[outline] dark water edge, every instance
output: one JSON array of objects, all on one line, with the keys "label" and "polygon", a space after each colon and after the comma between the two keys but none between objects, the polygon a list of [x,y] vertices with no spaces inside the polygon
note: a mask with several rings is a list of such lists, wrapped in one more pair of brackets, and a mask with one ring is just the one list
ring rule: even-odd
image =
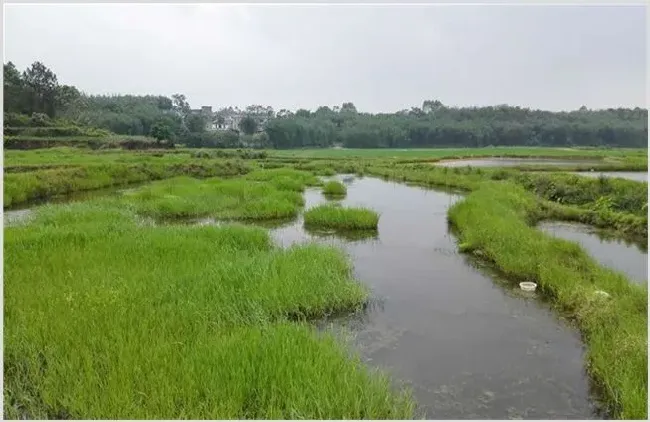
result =
[{"label": "dark water edge", "polygon": [[648,267],[647,245],[645,249],[632,242],[627,242],[623,240],[604,236],[601,232],[590,226],[576,223],[554,222],[544,222],[538,225],[539,229],[549,234],[571,241],[577,242],[599,263],[612,269],[623,273],[633,282],[640,284],[647,283]]}]

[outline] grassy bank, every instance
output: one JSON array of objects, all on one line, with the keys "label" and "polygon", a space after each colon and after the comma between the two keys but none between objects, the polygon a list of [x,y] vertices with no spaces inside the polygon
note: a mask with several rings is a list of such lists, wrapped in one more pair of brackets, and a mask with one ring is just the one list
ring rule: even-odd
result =
[{"label": "grassy bank", "polygon": [[306,186],[314,186],[320,184],[320,180],[311,173],[311,172],[286,168],[278,168],[276,169],[264,169],[254,171],[246,175],[245,179],[258,182],[268,182],[272,184],[278,189],[302,192]]},{"label": "grassy bank", "polygon": [[312,207],[304,213],[304,223],[306,227],[317,228],[324,228],[346,230],[376,230],[378,226],[379,216],[376,212],[365,208],[344,207],[328,204]]},{"label": "grassy bank", "polygon": [[153,164],[123,164],[89,165],[65,168],[47,169],[21,173],[9,173],[4,175],[4,190],[3,195],[5,208],[26,202],[40,200],[81,191],[92,190],[153,180],[164,179],[180,175],[188,175],[196,177],[232,176],[246,173],[252,169],[242,161],[236,160],[212,160],[204,162],[196,162]]},{"label": "grassy bank", "polygon": [[[577,244],[548,236],[527,224],[539,219],[538,200],[516,184],[487,182],[449,210],[449,219],[459,232],[464,250],[477,252],[483,258],[492,262],[507,275],[517,279],[536,282],[543,293],[549,296],[556,305],[575,320],[583,333],[587,349],[588,371],[600,386],[612,414],[622,419],[647,419],[647,286],[639,287],[629,282],[623,275],[597,265]],[[603,290],[611,296],[607,300],[597,295],[596,290]]]},{"label": "grassy bank", "polygon": [[304,202],[301,194],[296,191],[305,187],[299,181],[293,180],[289,186],[280,179],[282,175],[265,182],[254,182],[241,178],[225,180],[215,178],[200,180],[183,176],[153,183],[125,195],[126,202],[132,205],[139,214],[161,219],[169,219],[208,216],[225,220],[266,220],[291,218],[296,216]]},{"label": "grassy bank", "polygon": [[5,229],[5,327],[4,336],[5,375],[4,412],[6,418],[215,419],[240,418],[271,419],[383,419],[399,419],[413,417],[413,403],[408,397],[392,393],[386,378],[370,371],[329,334],[316,332],[311,326],[295,321],[321,317],[331,313],[357,309],[366,300],[367,292],[351,278],[349,263],[340,250],[315,244],[279,249],[273,246],[266,230],[239,226],[140,226],[129,208],[117,206],[110,199],[42,208],[31,224]]}]

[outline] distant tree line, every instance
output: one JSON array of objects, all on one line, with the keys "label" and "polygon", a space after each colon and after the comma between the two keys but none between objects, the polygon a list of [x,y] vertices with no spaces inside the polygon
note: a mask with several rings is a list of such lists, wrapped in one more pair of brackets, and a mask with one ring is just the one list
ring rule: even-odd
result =
[{"label": "distant tree line", "polygon": [[[396,112],[374,114],[359,112],[351,101],[335,107],[322,106],[314,111],[299,109],[294,112],[284,109],[275,112],[271,107],[249,106],[243,113],[250,113],[240,121],[238,131],[210,131],[205,115],[193,113],[184,95],[176,94],[171,96],[87,95],[73,86],[59,84],[56,75],[42,63],[36,62],[21,73],[11,62],[4,65],[4,112],[29,115],[41,113],[53,118],[65,118],[78,124],[107,130],[120,135],[143,135],[196,147],[232,148],[242,146],[285,149],[341,146],[349,148],[397,148],[519,146],[585,146],[648,147],[648,117],[647,108],[590,110],[585,107],[572,112],[553,112],[503,105],[488,107],[449,107],[436,100],[423,101],[422,106]],[[259,132],[257,121],[250,116],[265,113],[269,118]]]},{"label": "distant tree line", "polygon": [[275,148],[326,147],[337,145],[349,148],[399,148],[517,146],[601,146],[624,147],[647,147],[648,140],[647,109],[625,109],[589,110],[584,107],[579,110],[570,112],[552,112],[509,106],[458,108],[445,106],[438,101],[425,101],[422,107],[393,113],[370,114],[357,112],[352,103],[345,103],[339,108],[320,107],[315,111],[300,110],[272,120],[266,128],[271,146]]}]

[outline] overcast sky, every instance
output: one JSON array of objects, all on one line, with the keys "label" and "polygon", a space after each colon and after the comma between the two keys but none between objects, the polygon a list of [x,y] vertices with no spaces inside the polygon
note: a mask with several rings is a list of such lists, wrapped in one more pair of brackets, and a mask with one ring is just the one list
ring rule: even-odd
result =
[{"label": "overcast sky", "polygon": [[193,107],[259,104],[291,109],[335,105],[351,100],[360,111],[393,111],[420,105],[424,99],[439,99],[445,104],[462,106],[507,104],[554,110],[590,107],[646,106],[646,12],[644,6],[368,6],[172,5],[87,4],[83,5],[5,5],[4,61],[13,61],[20,70],[39,59],[56,73],[61,83],[71,84],[88,93],[185,94]]}]

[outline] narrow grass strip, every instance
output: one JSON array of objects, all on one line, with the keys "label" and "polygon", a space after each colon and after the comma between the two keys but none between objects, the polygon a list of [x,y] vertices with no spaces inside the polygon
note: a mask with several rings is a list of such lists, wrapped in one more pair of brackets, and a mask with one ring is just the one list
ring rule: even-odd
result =
[{"label": "narrow grass strip", "polygon": [[[504,182],[498,183],[488,182],[449,210],[449,219],[459,232],[464,250],[480,251],[482,256],[491,261],[507,275],[517,279],[536,282],[542,292],[549,296],[560,309],[576,320],[588,347],[587,358],[588,371],[601,388],[605,400],[612,415],[624,419],[647,419],[647,286],[634,285],[624,275],[600,266],[577,244],[549,236],[527,224],[536,219],[538,198],[515,184]],[[609,298],[598,295],[597,290],[608,292]]]}]

